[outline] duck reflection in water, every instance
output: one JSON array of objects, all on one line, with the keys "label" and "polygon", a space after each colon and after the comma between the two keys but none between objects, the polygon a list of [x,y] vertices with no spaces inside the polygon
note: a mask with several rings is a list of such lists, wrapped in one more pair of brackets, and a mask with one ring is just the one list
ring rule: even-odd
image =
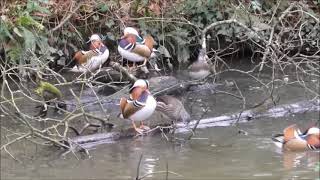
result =
[{"label": "duck reflection in water", "polygon": [[319,161],[319,152],[315,151],[296,152],[288,151],[284,151],[282,155],[283,157],[283,167],[288,170],[299,167],[315,167]]}]

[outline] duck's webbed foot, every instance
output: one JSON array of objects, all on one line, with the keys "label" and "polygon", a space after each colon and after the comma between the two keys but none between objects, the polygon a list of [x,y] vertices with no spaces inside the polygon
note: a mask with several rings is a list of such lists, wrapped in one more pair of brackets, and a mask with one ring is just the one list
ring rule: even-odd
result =
[{"label": "duck's webbed foot", "polygon": [[141,67],[146,66],[147,62],[147,58],[145,58],[143,62],[144,63],[136,67]]},{"label": "duck's webbed foot", "polygon": [[144,135],[146,132],[147,131],[151,129],[147,126],[142,125],[144,124],[140,125],[140,126],[138,129],[133,121],[132,122],[133,127],[138,134],[139,135]]},{"label": "duck's webbed foot", "polygon": [[140,127],[139,128],[144,130],[145,131],[149,131],[150,129],[150,127],[143,124],[143,122],[141,120]]}]

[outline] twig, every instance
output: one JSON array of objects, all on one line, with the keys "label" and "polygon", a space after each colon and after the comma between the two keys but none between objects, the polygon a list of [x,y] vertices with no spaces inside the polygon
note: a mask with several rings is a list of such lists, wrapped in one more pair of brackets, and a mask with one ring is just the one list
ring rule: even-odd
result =
[{"label": "twig", "polygon": [[139,159],[137,168],[136,173],[136,178],[134,179],[139,180],[142,178],[139,178],[140,168],[141,163],[143,155],[144,154],[141,154]]},{"label": "twig", "polygon": [[195,131],[202,118],[205,116],[209,109],[209,107],[207,107],[204,112],[203,112],[201,116],[196,122],[194,126],[191,130],[192,133],[189,135],[190,136],[185,139],[189,140],[195,135]]},{"label": "twig", "polygon": [[51,30],[51,33],[57,30],[63,26],[72,16],[82,5],[81,1],[80,3],[77,3],[79,4],[75,7],[76,8],[71,11],[73,12],[70,12],[68,16],[64,19],[55,27]]}]

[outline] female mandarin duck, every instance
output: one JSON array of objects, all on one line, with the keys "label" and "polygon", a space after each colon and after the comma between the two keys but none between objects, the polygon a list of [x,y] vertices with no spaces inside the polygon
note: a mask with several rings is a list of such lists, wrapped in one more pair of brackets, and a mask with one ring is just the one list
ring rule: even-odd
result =
[{"label": "female mandarin duck", "polygon": [[70,70],[73,72],[88,72],[86,71],[92,72],[96,70],[102,66],[107,60],[109,56],[109,52],[108,48],[104,45],[99,35],[95,34],[93,34],[87,43],[91,42],[90,43],[90,50],[88,51],[80,51],[76,52],[73,59],[76,61],[77,65]]},{"label": "female mandarin duck", "polygon": [[[130,89],[130,95],[129,99],[123,98],[121,98],[120,103],[120,107],[123,118],[130,119],[135,130],[140,134],[142,134],[144,130],[146,130],[150,129],[150,128],[144,125],[142,121],[146,120],[148,118],[152,115],[155,110],[157,104],[155,99],[151,94],[149,91],[149,84],[147,80],[138,79],[133,85]],[[140,121],[141,123],[140,127],[136,128],[135,121]]]},{"label": "female mandarin duck", "polygon": [[201,49],[198,56],[198,59],[194,62],[188,67],[189,73],[190,78],[193,79],[202,79],[206,77],[211,74],[210,69],[210,67],[206,60],[206,55],[205,50]]},{"label": "female mandarin duck", "polygon": [[309,150],[307,149],[316,150],[320,149],[320,130],[318,127],[314,126],[310,128],[309,128],[303,133],[299,130],[296,124],[293,124],[284,129],[282,134],[275,135],[272,139],[277,146],[286,150],[296,151]]},{"label": "female mandarin duck", "polygon": [[175,121],[181,121],[185,123],[188,123],[190,120],[190,116],[188,112],[186,110],[184,106],[180,100],[172,96],[167,95],[163,95],[156,98],[157,104],[156,110],[162,112],[172,120]]},{"label": "female mandarin duck", "polygon": [[148,35],[143,38],[140,36],[137,30],[131,27],[128,27],[124,29],[124,35],[122,36],[118,46],[118,51],[122,57],[134,63],[138,62],[142,62],[144,63],[140,66],[145,66],[147,62],[147,61],[150,57],[155,56],[153,47],[155,43],[153,37],[149,35]]}]

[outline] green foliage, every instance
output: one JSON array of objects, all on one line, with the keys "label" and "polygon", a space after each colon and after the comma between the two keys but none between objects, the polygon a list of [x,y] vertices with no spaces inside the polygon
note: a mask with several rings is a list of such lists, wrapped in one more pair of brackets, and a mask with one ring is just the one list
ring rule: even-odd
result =
[{"label": "green foliage", "polygon": [[108,11],[109,9],[108,5],[104,3],[99,3],[98,6],[99,12],[104,13]]},{"label": "green foliage", "polygon": [[5,42],[7,38],[14,39],[9,30],[10,27],[7,26],[10,26],[1,19],[0,22],[0,40],[1,42]]},{"label": "green foliage", "polygon": [[29,28],[34,27],[39,30],[43,30],[44,28],[44,26],[32,18],[30,15],[26,14],[27,15],[23,15],[18,18],[17,22],[16,22],[18,26],[23,26],[21,27]]},{"label": "green foliage", "polygon": [[39,5],[39,2],[43,3],[47,4],[48,2],[48,0],[41,0],[38,2],[39,1],[32,0],[28,0],[26,8],[26,10],[28,13],[37,12],[43,13],[49,15],[52,13],[46,8]]},{"label": "green foliage", "polygon": [[[161,47],[161,51],[166,53],[165,57],[172,57],[182,64],[187,64],[191,57],[192,51],[194,51],[194,45],[199,44],[200,34],[199,28],[200,30],[212,23],[215,22],[227,19],[232,15],[233,11],[230,7],[229,1],[215,0],[193,1],[195,0],[185,0],[179,4],[175,4],[173,8],[169,8],[169,12],[166,12],[166,17],[170,18],[173,17],[177,19],[186,19],[191,23],[173,23],[164,21],[164,24],[155,22],[147,22],[143,19],[138,21],[140,27],[142,31],[146,33],[150,33],[155,36],[158,41],[164,43]],[[221,29],[216,29],[223,34],[228,33],[228,35],[232,36],[232,29],[226,26]]]},{"label": "green foliage", "polygon": [[228,3],[227,1],[217,0],[209,0],[201,1],[185,0],[183,4],[176,9],[174,13],[176,13],[181,14],[181,13],[185,14],[184,16],[188,18],[191,22],[198,26],[198,27],[203,28],[209,24],[226,19],[228,17],[225,17],[223,13],[230,13],[231,9],[226,7],[228,7]]},{"label": "green foliage", "polygon": [[[91,1],[83,1],[84,5],[79,8],[67,22],[65,22],[59,31],[54,31],[54,41],[55,49],[48,44],[48,36],[46,28],[50,29],[58,24],[52,25],[52,22],[59,22],[67,16],[66,8],[72,9],[71,4],[77,1],[72,0],[68,1],[70,6],[67,5],[61,8],[63,14],[55,10],[64,4],[49,3],[49,0],[27,0],[22,3],[19,1],[13,1],[13,5],[8,8],[7,20],[1,20],[0,33],[0,41],[12,44],[7,53],[12,62],[23,62],[18,60],[28,51],[30,51],[37,55],[41,55],[43,61],[47,61],[53,58],[48,54],[59,51],[65,53],[65,45],[70,42],[77,47],[81,48],[91,33],[100,33],[116,43],[117,39],[120,39],[122,26],[137,22],[143,34],[152,34],[166,57],[171,57],[177,60],[181,63],[186,63],[190,60],[192,52],[199,43],[201,30],[212,23],[233,18],[258,32],[261,37],[269,38],[271,26],[278,21],[278,17],[290,4],[293,0],[283,0],[278,4],[279,1],[248,1],[224,0],[207,0],[197,1],[193,0],[171,1],[162,1],[138,0],[128,4],[126,1],[117,0],[109,1],[105,0]],[[207,34],[207,39],[213,44],[218,44],[217,39],[222,40],[224,44],[229,44],[246,36],[258,42],[258,38],[253,37],[253,33],[247,31],[240,27],[232,25],[220,25],[210,30]],[[319,36],[319,23],[311,21],[312,19],[303,19],[303,22],[310,21],[306,25],[301,28],[301,35],[308,39],[314,39]],[[140,18],[144,16],[157,17],[165,18],[163,21],[147,18]],[[319,0],[312,0],[313,5],[319,5]],[[269,23],[272,13],[276,10],[274,16],[273,21]],[[310,14],[318,17],[317,13],[310,10]],[[126,17],[130,16],[139,20],[133,20]],[[312,46],[317,41],[309,41]],[[128,7],[119,8],[126,3]],[[289,18],[282,22],[290,22]],[[31,63],[32,59],[25,62]],[[300,37],[292,37],[296,40]]]},{"label": "green foliage", "polygon": [[[47,42],[45,31],[45,26],[39,22],[36,18],[30,15],[32,13],[37,12],[45,14],[50,14],[50,12],[47,8],[40,6],[40,3],[49,3],[43,0],[39,1],[28,0],[26,4],[19,4],[8,7],[10,13],[5,16],[2,16],[0,30],[0,38],[1,42],[5,43],[7,48],[5,49],[8,58],[12,64],[31,63],[34,59],[34,57],[30,57],[30,54],[45,54],[44,49],[47,53],[50,48]],[[14,19],[10,19],[10,17],[17,17]],[[37,50],[40,49],[40,51]]]}]

